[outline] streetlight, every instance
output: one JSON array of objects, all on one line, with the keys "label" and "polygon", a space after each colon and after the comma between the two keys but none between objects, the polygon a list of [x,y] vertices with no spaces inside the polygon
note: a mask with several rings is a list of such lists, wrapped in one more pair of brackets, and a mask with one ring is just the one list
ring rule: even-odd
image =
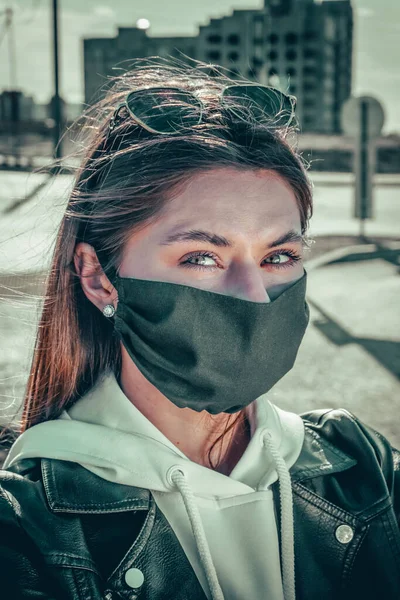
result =
[{"label": "streetlight", "polygon": [[62,156],[62,144],[61,140],[62,130],[62,110],[61,101],[59,93],[59,39],[58,16],[58,0],[53,0],[52,5],[53,42],[53,54],[54,76],[54,95],[52,104],[53,110],[53,117],[55,122],[54,131],[54,150],[56,159],[60,159]]}]

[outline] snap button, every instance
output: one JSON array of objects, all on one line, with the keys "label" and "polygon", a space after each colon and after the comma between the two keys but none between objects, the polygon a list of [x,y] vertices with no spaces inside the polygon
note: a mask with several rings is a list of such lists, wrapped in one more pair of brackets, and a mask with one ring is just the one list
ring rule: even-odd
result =
[{"label": "snap button", "polygon": [[354,532],[352,528],[350,526],[346,525],[339,525],[335,531],[335,535],[337,539],[340,543],[345,544],[349,543],[353,538],[354,536]]},{"label": "snap button", "polygon": [[137,589],[139,588],[143,585],[144,581],[144,576],[141,570],[140,570],[136,568],[129,568],[125,573],[125,581],[130,588]]}]

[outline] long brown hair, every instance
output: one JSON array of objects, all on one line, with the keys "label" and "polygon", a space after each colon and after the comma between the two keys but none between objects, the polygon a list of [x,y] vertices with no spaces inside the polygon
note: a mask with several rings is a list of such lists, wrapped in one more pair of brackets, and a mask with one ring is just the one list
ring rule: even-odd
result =
[{"label": "long brown hair", "polygon": [[[135,232],[155,221],[166,203],[197,173],[222,167],[233,167],[237,169],[268,169],[277,172],[291,187],[296,197],[301,218],[302,234],[306,233],[312,212],[311,188],[302,159],[294,147],[293,129],[278,127],[275,121],[259,122],[241,104],[234,108],[243,118],[229,119],[220,104],[220,93],[224,86],[239,83],[219,68],[208,74],[206,64],[195,61],[194,67],[171,59],[157,59],[137,59],[129,72],[116,78],[104,99],[88,110],[79,122],[85,142],[85,152],[59,229],[51,265],[47,278],[45,295],[24,402],[20,431],[22,432],[40,422],[55,419],[91,388],[103,372],[110,370],[118,375],[121,367],[120,342],[114,334],[112,325],[85,296],[74,266],[74,251],[78,242],[84,241],[94,246],[105,272],[118,268],[125,243]],[[159,135],[147,132],[130,118],[123,118],[110,135],[109,124],[115,110],[129,91],[149,86],[177,86],[199,95],[204,105],[201,123],[176,135]],[[244,417],[241,411],[214,444]],[[252,83],[241,78],[240,83]]]}]

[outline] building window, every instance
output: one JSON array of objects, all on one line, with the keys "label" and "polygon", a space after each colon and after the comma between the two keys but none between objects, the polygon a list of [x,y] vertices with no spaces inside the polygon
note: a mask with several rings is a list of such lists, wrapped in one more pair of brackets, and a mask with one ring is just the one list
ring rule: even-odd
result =
[{"label": "building window", "polygon": [[308,59],[312,59],[317,58],[318,54],[317,50],[310,48],[304,48],[303,53],[304,58]]},{"label": "building window", "polygon": [[276,34],[270,34],[269,38],[269,42],[272,44],[277,44],[279,40],[279,36]]},{"label": "building window", "polygon": [[220,76],[220,72],[219,72],[218,68],[214,68],[214,66],[210,65],[206,65],[202,70],[203,73],[211,77],[215,77]]},{"label": "building window", "polygon": [[304,33],[304,40],[307,41],[313,41],[318,39],[318,32],[308,31]]},{"label": "building window", "polygon": [[222,42],[222,38],[221,35],[217,34],[210,34],[207,39],[210,44],[219,44]]},{"label": "building window", "polygon": [[314,118],[311,116],[308,115],[304,117],[303,122],[304,126],[308,126],[313,125],[314,121]]},{"label": "building window", "polygon": [[237,61],[239,59],[239,55],[238,52],[234,51],[230,51],[232,52],[229,52],[227,56],[228,56],[228,60],[235,61]]},{"label": "building window", "polygon": [[254,70],[250,68],[249,68],[247,72],[247,77],[252,78],[254,78]]},{"label": "building window", "polygon": [[254,68],[259,68],[263,66],[263,60],[256,56],[253,56],[252,60],[252,64]]},{"label": "building window", "polygon": [[316,106],[315,98],[311,98],[306,96],[306,97],[303,98],[304,107],[307,112],[309,109],[313,110],[317,107]]},{"label": "building window", "polygon": [[240,41],[240,36],[237,34],[229,34],[227,38],[228,43],[232,45],[239,45]]},{"label": "building window", "polygon": [[304,83],[304,89],[307,93],[307,91],[314,92],[317,88],[315,81],[311,81],[311,82],[308,81]]},{"label": "building window", "polygon": [[273,51],[270,51],[268,56],[269,60],[274,61],[272,60],[277,60],[278,56],[278,54],[275,50],[271,50]]},{"label": "building window", "polygon": [[316,76],[317,72],[317,71],[316,67],[312,66],[304,66],[303,69],[303,75],[307,75]]},{"label": "building window", "polygon": [[209,67],[208,74],[211,77],[216,77],[220,76],[219,70],[212,67]]},{"label": "building window", "polygon": [[287,44],[296,44],[298,41],[298,36],[296,33],[290,32],[291,33],[287,33],[285,37],[285,40]]},{"label": "building window", "polygon": [[270,77],[278,75],[278,71],[275,67],[271,67],[269,70],[268,74],[269,76]]},{"label": "building window", "polygon": [[287,70],[287,74],[289,77],[293,77],[296,76],[297,72],[295,68],[293,67],[289,67]]},{"label": "building window", "polygon": [[286,59],[289,61],[293,61],[297,59],[297,52],[294,50],[288,50],[286,53]]},{"label": "building window", "polygon": [[220,60],[221,56],[221,53],[218,51],[215,50],[207,52],[207,59],[209,60],[216,61]]}]

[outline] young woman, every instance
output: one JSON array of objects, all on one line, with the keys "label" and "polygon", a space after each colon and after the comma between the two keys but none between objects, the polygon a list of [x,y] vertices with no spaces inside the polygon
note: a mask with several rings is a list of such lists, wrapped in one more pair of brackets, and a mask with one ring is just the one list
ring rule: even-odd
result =
[{"label": "young woman", "polygon": [[294,100],[270,88],[231,80],[222,73],[207,76],[200,63],[194,68],[138,61],[132,72],[118,79],[106,98],[87,119],[92,135],[58,234],[25,400],[21,427],[0,474],[0,583],[3,598],[46,600],[148,599],[153,600],[341,600],[358,598],[394,600],[400,598],[400,455],[385,439],[345,410],[317,410],[301,416],[280,409],[268,400],[268,392],[292,367],[309,320],[303,259],[312,207],[311,189],[303,164],[293,145]]}]

